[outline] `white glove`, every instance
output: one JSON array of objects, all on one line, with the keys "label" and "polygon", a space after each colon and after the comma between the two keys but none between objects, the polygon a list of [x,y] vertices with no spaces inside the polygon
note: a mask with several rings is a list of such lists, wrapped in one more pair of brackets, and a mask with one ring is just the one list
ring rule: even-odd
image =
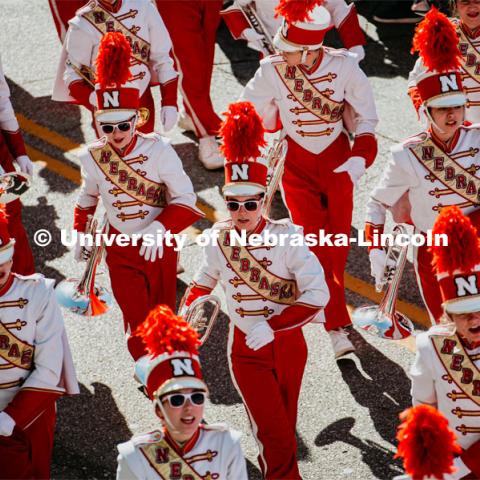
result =
[{"label": "white glove", "polygon": [[[146,261],[150,261],[153,262],[163,257],[163,236],[166,232],[165,228],[161,222],[157,221],[153,221],[151,224],[141,231],[136,233],[142,235],[148,235],[152,237],[143,243],[140,249],[139,254],[144,257]],[[157,241],[157,236],[161,236],[161,242]]]},{"label": "white glove", "polygon": [[166,133],[173,129],[176,124],[178,120],[178,111],[176,107],[172,106],[165,106],[161,108],[161,122],[163,127],[163,131]]},{"label": "white glove", "polygon": [[245,40],[249,42],[254,42],[261,41],[265,38],[264,35],[258,33],[252,28],[247,28],[242,32],[241,37]]},{"label": "white glove", "polygon": [[97,101],[96,90],[94,90],[90,93],[89,98],[89,102],[93,109],[97,108]]},{"label": "white glove", "polygon": [[355,156],[351,157],[345,162],[334,170],[334,174],[335,173],[347,172],[349,175],[355,187],[358,181],[366,171],[366,161],[363,157]]},{"label": "white glove", "polygon": [[6,436],[8,437],[12,435],[16,423],[11,416],[4,412],[0,412],[0,436]]},{"label": "white glove", "polygon": [[348,51],[356,56],[356,59],[358,63],[363,60],[365,56],[365,52],[363,46],[359,45],[357,45],[348,49]]},{"label": "white glove", "polygon": [[22,155],[18,157],[17,156],[16,160],[21,172],[31,176],[33,175],[33,164],[29,157],[26,155]]},{"label": "white glove", "polygon": [[261,348],[274,340],[274,331],[266,321],[261,321],[252,326],[252,327],[248,333],[246,339],[246,343],[248,347],[255,351]]},{"label": "white glove", "polygon": [[[374,248],[369,252],[369,256],[371,269],[371,276],[375,278],[375,283],[377,284],[381,283],[381,282],[384,277],[385,269],[387,262],[387,256],[385,250],[376,248]],[[393,262],[389,266],[396,266]]]}]

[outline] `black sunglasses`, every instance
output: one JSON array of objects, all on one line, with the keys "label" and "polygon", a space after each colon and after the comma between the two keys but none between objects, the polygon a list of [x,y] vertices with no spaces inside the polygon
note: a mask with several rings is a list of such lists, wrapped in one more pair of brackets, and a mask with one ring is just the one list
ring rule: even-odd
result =
[{"label": "black sunglasses", "polygon": [[179,393],[175,393],[170,395],[166,395],[162,400],[164,399],[168,401],[171,407],[178,408],[184,405],[188,398],[193,405],[204,405],[206,396],[204,392],[193,392],[191,393],[184,393],[186,394]]},{"label": "black sunglasses", "polygon": [[103,132],[103,133],[108,134],[113,133],[116,127],[120,131],[125,132],[129,131],[131,128],[133,118],[128,121],[119,123],[111,124],[101,124],[101,128]]},{"label": "black sunglasses", "polygon": [[258,206],[261,201],[262,200],[248,200],[243,202],[235,201],[228,201],[226,204],[228,210],[231,211],[238,211],[240,207],[240,206],[244,205],[245,210],[249,211],[253,211],[257,210]]}]

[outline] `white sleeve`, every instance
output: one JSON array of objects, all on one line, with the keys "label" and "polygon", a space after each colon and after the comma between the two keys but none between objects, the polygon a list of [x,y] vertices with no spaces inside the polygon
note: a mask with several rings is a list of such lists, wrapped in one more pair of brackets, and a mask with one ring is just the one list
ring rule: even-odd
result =
[{"label": "white sleeve", "polygon": [[347,5],[344,0],[325,0],[324,6],[328,11],[332,17],[332,21],[335,27],[338,28],[346,17],[347,17],[351,10],[353,4]]},{"label": "white sleeve", "polygon": [[196,210],[196,198],[190,178],[183,169],[182,163],[179,157],[171,145],[167,144],[165,149],[161,153],[161,158],[157,159],[160,170],[160,181],[166,184],[168,192],[167,194],[168,204],[184,205]]},{"label": "white sleeve", "polygon": [[[214,289],[220,278],[221,273],[218,258],[218,246],[208,245],[203,248],[203,258],[202,265],[193,278],[193,282],[199,286],[206,287],[210,289]],[[202,232],[202,234],[205,238],[211,234],[213,230],[211,229],[207,229]]]},{"label": "white sleeve", "polygon": [[147,0],[147,15],[150,40],[150,63],[152,68],[157,72],[160,83],[163,84],[179,76],[174,67],[173,59],[170,55],[172,48],[171,38],[167,29],[156,7],[153,3]]},{"label": "white sleeve", "polygon": [[11,132],[15,132],[19,129],[19,125],[14,112],[10,99],[10,90],[5,78],[2,67],[0,62],[0,129],[5,130]]},{"label": "white sleeve", "polygon": [[345,99],[352,108],[355,113],[355,120],[354,131],[355,135],[359,135],[367,133],[374,134],[378,119],[373,93],[370,83],[366,75],[360,68],[356,60],[353,56],[348,58],[348,65],[350,72],[350,76],[345,87]]},{"label": "white sleeve", "polygon": [[388,164],[379,186],[375,188],[371,194],[371,198],[389,207],[393,206],[400,198],[403,194],[411,188],[417,186],[419,182],[410,165],[408,158],[408,154],[399,147],[392,148],[392,159]]},{"label": "white sleeve", "polygon": [[240,444],[240,435],[234,435],[232,432],[233,444],[230,450],[229,455],[227,475],[225,480],[248,480],[246,465],[246,461]]},{"label": "white sleeve", "polygon": [[437,396],[435,386],[433,367],[431,363],[432,347],[430,339],[426,331],[417,336],[416,342],[417,350],[415,360],[410,369],[410,377],[412,382],[411,393],[413,405],[424,404],[437,405]]},{"label": "white sleeve", "polygon": [[96,206],[98,202],[100,194],[98,181],[95,176],[85,164],[82,160],[81,165],[81,169],[82,183],[80,191],[78,195],[76,203],[79,207],[86,208]]},{"label": "white sleeve", "polygon": [[[295,280],[297,285],[299,295],[294,304],[302,304],[308,306],[321,307],[325,307],[329,300],[330,296],[328,287],[325,280],[324,270],[318,259],[310,250],[308,246],[305,245],[301,246],[291,246],[287,247],[286,256],[286,261],[288,270]],[[294,232],[303,234],[303,230],[300,228]]]},{"label": "white sleeve", "polygon": [[386,221],[386,215],[387,207],[382,203],[375,199],[371,197],[370,198],[366,206],[366,213],[365,222],[377,226],[384,225]]},{"label": "white sleeve", "polygon": [[63,342],[64,325],[62,314],[54,293],[53,282],[41,279],[42,285],[37,286],[38,290],[35,293],[39,298],[38,306],[36,312],[36,328],[34,344],[35,348],[34,355],[34,369],[31,374],[27,377],[21,388],[23,389],[34,388],[39,388],[47,390],[61,391],[65,390],[59,386],[61,377],[64,353]]},{"label": "white sleeve", "polygon": [[[95,40],[92,36],[87,34],[86,32],[74,25],[70,25],[65,38],[65,46],[67,53],[67,57],[70,62],[78,68],[83,66],[92,67],[92,57],[95,46]],[[70,67],[67,62],[63,78],[67,87],[74,81],[83,79],[80,75],[76,73],[72,67]]]}]

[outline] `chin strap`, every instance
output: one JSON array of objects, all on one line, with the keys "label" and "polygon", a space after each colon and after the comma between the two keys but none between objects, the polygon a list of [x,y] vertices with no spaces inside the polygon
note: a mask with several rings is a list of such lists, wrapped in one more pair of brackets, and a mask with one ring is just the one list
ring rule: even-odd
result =
[{"label": "chin strap", "polygon": [[163,415],[165,423],[167,424],[169,432],[172,434],[180,433],[173,425],[170,420],[166,412],[160,399],[157,398],[155,401],[155,405],[157,405]]},{"label": "chin strap", "polygon": [[431,115],[428,107],[422,107],[424,108],[424,112],[428,122],[433,126],[442,134],[447,133],[439,127],[433,119],[433,118]]},{"label": "chin strap", "polygon": [[304,64],[305,64],[307,60],[308,48],[304,47],[302,52],[301,63]]}]

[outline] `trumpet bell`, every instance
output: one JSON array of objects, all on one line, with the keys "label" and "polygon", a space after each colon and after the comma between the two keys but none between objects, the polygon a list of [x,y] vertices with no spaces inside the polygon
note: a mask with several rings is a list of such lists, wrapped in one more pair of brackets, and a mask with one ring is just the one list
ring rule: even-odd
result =
[{"label": "trumpet bell", "polygon": [[111,294],[106,288],[95,285],[92,292],[82,292],[78,287],[79,279],[66,279],[58,284],[55,290],[56,297],[59,304],[63,307],[68,309],[72,312],[84,316],[98,316],[107,312],[113,304],[113,298]]},{"label": "trumpet bell", "polygon": [[355,309],[352,315],[352,321],[354,325],[372,334],[384,339],[399,340],[406,338],[413,334],[414,330],[414,326],[410,319],[397,311],[392,314],[382,310],[377,306],[366,306]]},{"label": "trumpet bell", "polygon": [[29,189],[31,185],[30,177],[26,173],[12,172],[10,173],[6,173],[0,174],[0,203],[6,204],[11,202],[17,199]]},{"label": "trumpet bell", "polygon": [[203,345],[207,339],[211,331],[220,309],[221,303],[218,297],[214,295],[206,295],[198,298],[190,304],[185,315],[185,319],[197,333],[200,341],[200,345]]}]

